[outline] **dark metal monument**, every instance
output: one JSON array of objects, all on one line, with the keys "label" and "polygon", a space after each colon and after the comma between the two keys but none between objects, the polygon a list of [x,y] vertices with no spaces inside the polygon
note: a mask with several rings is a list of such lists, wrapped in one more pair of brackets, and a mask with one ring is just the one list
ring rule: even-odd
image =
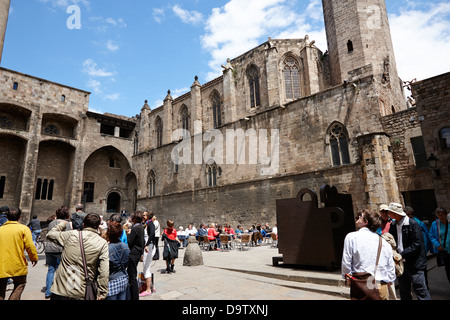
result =
[{"label": "dark metal monument", "polygon": [[[291,265],[315,267],[324,267],[328,269],[332,269],[340,267],[345,236],[350,232],[355,231],[354,215],[351,194],[339,194],[336,188],[325,185],[320,188],[321,201],[325,206],[319,209],[317,194],[311,189],[304,189],[299,192],[296,198],[290,199],[280,199],[276,201],[278,233],[278,248],[283,257],[273,257],[273,264],[277,266],[280,261],[287,265]],[[305,200],[308,194],[311,200]]]}]

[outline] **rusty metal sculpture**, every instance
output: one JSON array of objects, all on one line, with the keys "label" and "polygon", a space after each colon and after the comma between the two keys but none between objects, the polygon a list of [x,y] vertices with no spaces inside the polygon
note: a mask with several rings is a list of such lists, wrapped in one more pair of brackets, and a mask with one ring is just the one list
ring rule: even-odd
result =
[{"label": "rusty metal sculpture", "polygon": [[[278,262],[283,261],[283,264],[303,266],[325,267],[329,269],[340,267],[342,257],[343,243],[346,234],[355,230],[354,217],[351,195],[345,194],[339,194],[336,188],[327,185],[320,188],[321,199],[324,204],[324,208],[319,208],[317,194],[311,189],[303,189],[298,193],[296,198],[290,199],[280,199],[276,201],[278,233],[278,245],[279,251],[283,256],[273,258],[273,264],[278,266]],[[310,197],[310,202],[304,199],[306,195]]]}]

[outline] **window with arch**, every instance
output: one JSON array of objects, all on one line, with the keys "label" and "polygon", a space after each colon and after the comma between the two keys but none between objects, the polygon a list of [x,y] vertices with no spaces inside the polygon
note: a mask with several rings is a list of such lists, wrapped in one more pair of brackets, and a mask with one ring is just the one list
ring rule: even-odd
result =
[{"label": "window with arch", "polygon": [[217,128],[221,126],[222,124],[221,104],[221,100],[220,96],[218,92],[214,92],[212,98],[213,114],[214,128]]},{"label": "window with arch", "polygon": [[188,106],[183,105],[181,109],[180,115],[182,124],[183,134],[183,138],[188,138],[189,136],[189,127],[190,120],[189,111],[187,107]]},{"label": "window with arch", "polygon": [[208,162],[206,170],[207,170],[207,183],[208,187],[216,187],[217,185],[217,178],[221,176],[222,174],[222,170],[219,166],[218,168],[217,164],[213,161],[209,162]]},{"label": "window with arch", "polygon": [[158,116],[156,120],[155,127],[156,125],[156,131],[157,147],[161,147],[163,144],[163,124],[161,118]]},{"label": "window with arch", "polygon": [[38,178],[37,181],[35,196],[36,201],[37,200],[53,200],[54,184],[54,180],[52,179],[44,179]]},{"label": "window with arch", "polygon": [[333,166],[337,166],[350,163],[350,159],[348,138],[348,134],[346,128],[341,123],[336,123],[331,126],[329,130],[328,135]]},{"label": "window with arch", "polygon": [[300,79],[299,64],[297,60],[292,56],[288,56],[284,61],[283,71],[284,77],[286,96],[286,100],[293,100],[301,98]]},{"label": "window with arch", "polygon": [[149,174],[149,196],[152,197],[156,195],[156,175],[153,169],[152,169]]},{"label": "window with arch", "polygon": [[439,132],[439,137],[441,144],[442,149],[450,149],[450,127],[443,127]]},{"label": "window with arch", "polygon": [[256,67],[252,66],[248,69],[247,74],[249,82],[250,98],[250,104],[251,108],[254,108],[260,106],[260,92],[259,77],[259,73]]}]

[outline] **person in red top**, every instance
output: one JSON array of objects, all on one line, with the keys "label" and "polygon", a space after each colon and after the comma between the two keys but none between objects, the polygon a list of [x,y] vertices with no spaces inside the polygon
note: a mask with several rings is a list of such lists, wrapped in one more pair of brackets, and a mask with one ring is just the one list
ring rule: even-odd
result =
[{"label": "person in red top", "polygon": [[[210,228],[208,230],[208,238],[210,242],[213,242],[212,244],[211,244],[215,250],[218,250],[218,245],[217,240],[218,242],[217,236],[218,238],[220,234],[216,229],[214,224],[210,224]],[[214,248],[214,244],[213,243],[215,243],[215,247]]]},{"label": "person in red top", "polygon": [[388,206],[383,204],[381,205],[380,206],[379,211],[380,213],[382,222],[381,223],[381,233],[382,235],[389,232],[390,227],[391,223],[391,218],[390,218],[388,213],[389,211],[387,210]]},{"label": "person in red top", "polygon": [[167,220],[167,228],[163,231],[162,239],[164,242],[163,259],[166,260],[166,273],[174,273],[174,267],[175,259],[178,258],[178,248],[180,241],[177,236],[177,232],[175,228],[173,228],[174,224],[174,220]]}]

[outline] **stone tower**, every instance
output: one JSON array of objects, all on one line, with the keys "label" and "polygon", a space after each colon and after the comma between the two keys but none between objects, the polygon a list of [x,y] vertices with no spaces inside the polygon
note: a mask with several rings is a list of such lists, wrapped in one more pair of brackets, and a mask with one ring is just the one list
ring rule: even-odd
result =
[{"label": "stone tower", "polygon": [[356,75],[363,73],[372,73],[375,78],[388,92],[389,96],[384,97],[383,103],[388,111],[381,114],[391,113],[392,110],[398,111],[406,108],[401,81],[398,76],[385,1],[381,0],[322,0],[323,4],[324,16],[332,76],[332,85],[342,84],[345,80],[349,80]]},{"label": "stone tower", "polygon": [[1,62],[3,49],[6,30],[9,13],[10,4],[10,0],[0,0],[0,64]]}]

